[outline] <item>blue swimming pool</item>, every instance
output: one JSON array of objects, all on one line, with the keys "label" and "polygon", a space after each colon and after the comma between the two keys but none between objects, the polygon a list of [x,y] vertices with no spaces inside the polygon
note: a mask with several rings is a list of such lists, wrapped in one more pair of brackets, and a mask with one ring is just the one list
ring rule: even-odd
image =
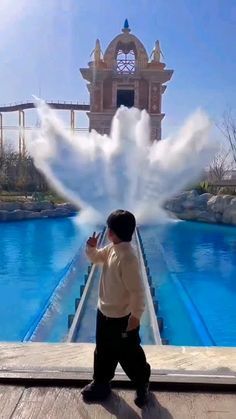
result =
[{"label": "blue swimming pool", "polygon": [[[76,227],[72,219],[43,219],[18,222],[0,223],[0,235],[1,239],[0,254],[0,341],[16,341],[23,340],[27,334],[33,331],[34,326],[41,317],[55,288],[64,277],[75,255],[81,252],[81,278],[84,274],[87,264],[84,254],[84,244],[86,232]],[[67,329],[67,320],[70,310],[74,310],[74,298],[72,291],[77,294],[80,284],[78,280],[71,291],[70,301],[62,302],[62,306],[58,310],[59,331],[56,323],[53,331],[47,336],[48,340],[60,340]],[[66,310],[64,314],[62,307]]]},{"label": "blue swimming pool", "polygon": [[[164,326],[162,337],[167,339],[170,345],[198,345],[236,346],[236,228],[231,227],[188,222],[172,222],[164,225],[145,227],[141,227],[140,231],[159,306],[157,315],[163,318]],[[33,340],[56,342],[65,340],[68,330],[68,315],[75,312],[75,298],[80,295],[80,287],[83,283],[88,264],[84,252],[84,246],[88,231],[77,226],[72,219],[45,219],[19,222],[0,223],[1,244],[0,249],[0,341],[12,341]],[[94,339],[96,307],[93,306],[90,331],[84,331],[84,336]],[[52,302],[53,310],[48,314],[48,308]],[[141,330],[144,344],[145,340],[145,330]],[[36,326],[42,323],[43,327],[38,330]]]},{"label": "blue swimming pool", "polygon": [[159,304],[159,316],[163,317],[164,323],[163,337],[167,338],[170,344],[177,345],[199,345],[236,346],[236,228],[233,227],[190,222],[172,222],[168,224],[152,227],[142,227],[140,231]]}]

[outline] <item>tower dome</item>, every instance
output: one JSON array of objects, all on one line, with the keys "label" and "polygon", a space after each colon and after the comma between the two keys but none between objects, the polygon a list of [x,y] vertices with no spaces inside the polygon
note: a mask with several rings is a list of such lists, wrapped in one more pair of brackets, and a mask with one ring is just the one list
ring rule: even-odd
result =
[{"label": "tower dome", "polygon": [[126,18],[121,34],[117,35],[110,43],[107,48],[104,54],[104,61],[108,68],[115,68],[117,59],[119,61],[119,56],[124,55],[123,61],[125,61],[125,57],[127,57],[127,62],[129,59],[133,60],[138,68],[142,68],[148,65],[148,55],[144,46],[140,40],[134,35],[130,33],[132,31],[129,27],[128,21]]}]

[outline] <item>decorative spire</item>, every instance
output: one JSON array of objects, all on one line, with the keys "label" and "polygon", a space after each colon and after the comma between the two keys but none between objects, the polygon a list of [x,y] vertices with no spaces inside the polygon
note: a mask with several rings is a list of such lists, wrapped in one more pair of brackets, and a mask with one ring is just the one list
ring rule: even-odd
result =
[{"label": "decorative spire", "polygon": [[164,57],[161,49],[159,40],[158,39],[155,43],[155,45],[150,56],[151,59],[152,57],[152,61],[155,62],[160,63],[162,57],[163,59]]},{"label": "decorative spire", "polygon": [[128,20],[126,17],[124,24],[124,28],[123,26],[122,32],[127,33],[129,33],[131,30],[129,26]]},{"label": "decorative spire", "polygon": [[100,62],[102,58],[102,52],[99,39],[96,39],[95,47],[91,54],[89,55],[92,56],[93,56],[95,64],[96,65],[98,65]]}]

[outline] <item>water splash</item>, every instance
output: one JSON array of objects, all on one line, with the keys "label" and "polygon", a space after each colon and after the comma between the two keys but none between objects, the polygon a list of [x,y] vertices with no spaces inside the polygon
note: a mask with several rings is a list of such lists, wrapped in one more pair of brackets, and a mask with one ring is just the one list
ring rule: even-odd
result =
[{"label": "water splash", "polygon": [[101,135],[94,131],[84,134],[70,134],[65,129],[53,110],[41,101],[37,101],[38,111],[42,120],[42,127],[40,132],[33,141],[30,152],[38,169],[44,174],[51,185],[60,194],[82,209],[80,216],[80,222],[104,222],[108,214],[114,209],[121,208],[127,209],[135,213],[139,222],[146,223],[152,223],[159,222],[164,213],[162,208],[164,201],[170,198],[199,178],[202,172],[210,161],[217,150],[210,136],[211,125],[206,114],[200,110],[196,111],[186,122],[176,136],[154,143],[150,143],[150,127],[149,116],[145,110],[141,111],[135,108],[128,109],[124,107],[118,109],[113,119],[110,137],[106,135]]}]

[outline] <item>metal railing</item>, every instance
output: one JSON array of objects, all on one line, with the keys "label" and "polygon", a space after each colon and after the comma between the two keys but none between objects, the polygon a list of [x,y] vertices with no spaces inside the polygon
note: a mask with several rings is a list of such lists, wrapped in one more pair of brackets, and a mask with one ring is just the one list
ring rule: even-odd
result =
[{"label": "metal railing", "polygon": [[143,254],[140,243],[138,231],[136,229],[135,233],[135,237],[137,245],[138,255],[140,263],[141,271],[144,285],[146,298],[147,302],[147,309],[150,322],[150,326],[153,334],[154,341],[156,345],[162,345],[162,340],[160,332],[157,318],[154,306],[153,299],[151,292],[151,284],[149,284],[148,276],[146,267],[144,261]]},{"label": "metal railing", "polygon": [[[90,105],[84,102],[82,103],[71,101],[57,101],[52,100],[48,101],[44,101],[50,106],[51,106],[56,109],[66,110],[71,109],[85,111],[90,109]],[[10,112],[15,112],[15,111],[31,109],[35,108],[35,103],[32,101],[24,101],[22,102],[15,102],[7,104],[0,105],[0,111],[1,113]]]},{"label": "metal railing", "polygon": [[[74,342],[78,333],[80,322],[83,312],[85,308],[87,296],[89,291],[90,290],[93,283],[93,278],[95,273],[98,268],[95,264],[93,264],[87,279],[85,285],[82,289],[83,291],[80,299],[78,305],[75,315],[71,317],[73,317],[72,323],[71,323],[67,337],[66,342]],[[104,228],[99,240],[99,245],[103,244],[106,236],[106,229]]]}]

